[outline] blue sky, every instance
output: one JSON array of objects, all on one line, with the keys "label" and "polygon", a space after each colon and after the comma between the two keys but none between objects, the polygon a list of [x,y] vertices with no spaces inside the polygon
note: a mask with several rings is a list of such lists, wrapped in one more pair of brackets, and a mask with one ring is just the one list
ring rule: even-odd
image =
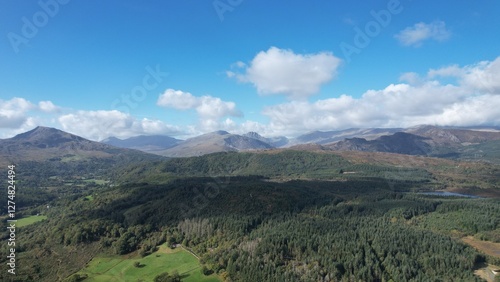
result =
[{"label": "blue sky", "polygon": [[256,131],[266,136],[285,135],[291,137],[314,130],[332,130],[353,127],[403,127],[424,124],[467,126],[472,125],[500,125],[500,16],[500,2],[495,0],[475,1],[413,1],[409,0],[369,1],[265,1],[261,0],[105,1],[55,0],[26,1],[0,0],[0,138],[7,138],[40,125],[55,127],[94,140],[115,136],[122,138],[143,134],[163,134],[183,138],[221,129],[236,133]]}]

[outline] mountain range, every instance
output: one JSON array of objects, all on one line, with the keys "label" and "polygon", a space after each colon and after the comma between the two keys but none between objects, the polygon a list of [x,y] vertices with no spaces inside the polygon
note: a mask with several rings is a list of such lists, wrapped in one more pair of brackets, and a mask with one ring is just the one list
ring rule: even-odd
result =
[{"label": "mountain range", "polygon": [[[122,140],[111,138],[103,141],[104,143],[148,152],[170,157],[182,157],[197,156],[217,152],[258,150],[278,148],[288,148],[304,150],[366,151],[371,152],[383,152],[403,154],[451,158],[480,159],[497,162],[500,157],[500,129],[496,127],[482,127],[460,128],[423,125],[409,128],[370,128],[364,129],[356,128],[334,131],[316,131],[301,135],[292,139],[283,136],[271,138],[266,138],[255,132],[251,132],[241,135],[234,134],[224,131],[218,131],[205,134],[185,140],[180,140],[165,136],[140,136]],[[163,137],[165,141],[161,141]]]},{"label": "mountain range", "polygon": [[198,156],[218,152],[269,150],[279,148],[287,148],[299,150],[322,150],[380,152],[462,159],[484,160],[500,164],[500,130],[494,127],[486,128],[450,128],[425,125],[403,129],[397,128],[348,129],[337,131],[315,131],[290,139],[283,137],[266,138],[255,132],[251,132],[242,135],[232,134],[226,131],[216,131],[184,140],[159,135],[151,136],[138,136],[122,140],[114,137],[98,142],[93,141],[56,129],[42,126],[8,139],[0,139],[0,156],[9,161],[24,160],[40,161],[49,158],[73,159],[78,158],[104,158],[113,156],[117,154],[138,156],[142,154],[150,158],[150,153],[166,157],[183,157]]}]

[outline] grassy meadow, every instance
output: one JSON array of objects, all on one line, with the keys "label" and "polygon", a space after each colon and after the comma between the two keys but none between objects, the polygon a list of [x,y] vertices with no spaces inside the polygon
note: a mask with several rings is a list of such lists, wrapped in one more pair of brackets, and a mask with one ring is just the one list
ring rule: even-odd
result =
[{"label": "grassy meadow", "polygon": [[29,225],[34,223],[40,221],[47,219],[47,216],[39,215],[35,215],[23,218],[17,220],[16,227],[21,227]]},{"label": "grassy meadow", "polygon": [[[201,266],[197,258],[188,252],[180,248],[172,250],[162,244],[159,250],[150,255],[142,258],[138,256],[134,257],[115,256],[109,257],[96,257],[88,264],[86,268],[76,273],[81,276],[86,274],[88,277],[85,281],[93,282],[144,281],[152,281],[155,277],[164,272],[170,273],[177,271],[185,282],[218,282],[221,280],[214,274],[205,277],[201,272]],[[141,263],[138,268],[133,264],[137,262]]]}]

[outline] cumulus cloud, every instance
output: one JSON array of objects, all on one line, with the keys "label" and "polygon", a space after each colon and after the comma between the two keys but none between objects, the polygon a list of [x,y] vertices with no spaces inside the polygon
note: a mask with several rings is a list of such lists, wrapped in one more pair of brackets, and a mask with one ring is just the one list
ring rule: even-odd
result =
[{"label": "cumulus cloud", "polygon": [[172,89],[167,89],[164,93],[159,96],[157,103],[157,105],[165,107],[169,107],[183,110],[196,108],[199,104],[197,97],[195,97],[190,93]]},{"label": "cumulus cloud", "polygon": [[465,70],[464,69],[457,65],[453,65],[445,67],[444,67],[437,69],[433,69],[429,70],[427,75],[429,78],[442,77],[459,77],[464,75],[465,74]]},{"label": "cumulus cloud", "polygon": [[147,135],[160,134],[169,135],[178,133],[179,129],[175,126],[169,125],[160,120],[142,119],[138,119],[128,114],[115,110],[108,111],[102,110],[97,111],[78,111],[73,113],[62,115],[58,118],[63,130],[89,139],[99,141],[112,136],[122,138],[126,138],[139,135]]},{"label": "cumulus cloud", "polygon": [[48,113],[52,113],[59,112],[60,110],[60,108],[55,105],[50,101],[40,101],[38,104],[39,109],[44,112]]},{"label": "cumulus cloud", "polygon": [[400,81],[409,83],[414,85],[422,83],[423,81],[419,74],[418,74],[414,72],[408,72],[403,74],[402,74],[399,79]]},{"label": "cumulus cloud", "polygon": [[489,93],[500,94],[500,58],[498,58],[492,62],[485,61],[473,66],[469,67],[465,69],[465,73],[462,78],[462,83],[473,88],[479,89],[481,91],[485,91]]},{"label": "cumulus cloud", "polygon": [[337,70],[342,61],[329,52],[323,52],[312,54],[295,54],[293,51],[272,47],[266,51],[259,52],[253,59],[248,66],[241,62],[236,63],[238,68],[243,69],[244,73],[239,73],[232,71],[227,72],[228,77],[236,77],[240,82],[251,83],[256,87],[259,93],[263,95],[278,94],[283,94],[295,98],[302,98],[307,97],[319,91],[320,86],[332,80],[337,75]]},{"label": "cumulus cloud", "polygon": [[431,23],[420,22],[412,26],[404,29],[394,36],[402,45],[407,46],[420,47],[424,41],[431,39],[435,40],[440,42],[445,41],[451,36],[451,32],[446,28],[445,22],[441,21],[435,21]]},{"label": "cumulus cloud", "polygon": [[24,124],[28,120],[27,112],[36,108],[34,104],[23,98],[15,97],[9,100],[0,100],[0,128],[17,128]]},{"label": "cumulus cloud", "polygon": [[211,120],[215,120],[227,116],[233,116],[238,117],[243,115],[236,107],[236,103],[232,102],[224,101],[217,97],[207,96],[209,95],[198,97],[194,96],[190,93],[172,89],[167,89],[164,93],[160,95],[157,101],[157,105],[168,108],[172,108],[181,110],[194,109],[202,120],[210,119]]},{"label": "cumulus cloud", "polygon": [[428,74],[429,77],[452,77],[457,78],[460,84],[465,87],[479,91],[495,94],[500,94],[500,56],[493,61],[483,61],[479,63],[461,68],[459,66],[455,65],[450,66],[435,70],[430,70]]}]

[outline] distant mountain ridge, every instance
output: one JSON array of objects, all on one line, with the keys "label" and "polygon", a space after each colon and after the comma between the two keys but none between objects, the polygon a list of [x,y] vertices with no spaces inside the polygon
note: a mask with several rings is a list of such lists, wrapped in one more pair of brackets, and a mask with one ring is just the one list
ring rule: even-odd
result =
[{"label": "distant mountain ridge", "polygon": [[0,156],[20,159],[37,160],[43,160],[50,156],[106,157],[119,153],[130,152],[125,149],[134,149],[169,157],[185,157],[198,156],[218,152],[236,152],[258,150],[267,150],[279,148],[288,148],[296,150],[316,151],[321,150],[350,151],[384,152],[401,154],[464,159],[471,160],[480,159],[500,163],[500,130],[494,127],[485,127],[463,128],[423,125],[404,129],[394,128],[349,129],[336,131],[317,131],[305,134],[292,139],[282,137],[266,138],[255,132],[250,132],[242,135],[232,134],[226,131],[216,131],[184,140],[180,140],[172,137],[156,135],[150,136],[137,136],[122,140],[117,138],[111,137],[101,142],[95,142],[57,129],[40,126],[32,130],[15,136],[9,139],[0,139]]},{"label": "distant mountain ridge", "polygon": [[381,136],[386,135],[392,134],[404,130],[400,128],[369,128],[365,129],[361,128],[349,128],[349,129],[333,131],[315,131],[305,134],[299,136],[292,140],[290,144],[299,144],[312,143],[321,145],[343,140],[349,138],[363,138],[369,140],[375,139]]},{"label": "distant mountain ridge", "polygon": [[272,138],[267,138],[262,136],[256,132],[249,132],[247,133],[242,135],[242,136],[252,138],[258,140],[259,140],[270,145],[274,147],[282,147],[288,144],[289,143],[289,139],[287,137],[283,136],[276,137]]},{"label": "distant mountain ridge", "polygon": [[411,128],[406,130],[406,132],[425,137],[431,138],[435,142],[441,144],[445,144],[449,145],[456,144],[461,144],[480,143],[490,141],[500,140],[500,131],[489,131],[474,129],[445,128],[433,126],[419,126],[421,127]]},{"label": "distant mountain ridge", "polygon": [[384,135],[372,140],[357,137],[322,145],[331,150],[349,151],[385,152],[412,155],[417,155],[468,160],[479,160],[488,161],[500,164],[500,131],[495,128],[486,128],[476,129],[441,127],[425,125],[409,128],[404,130],[390,135]]},{"label": "distant mountain ridge", "polygon": [[[218,152],[257,150],[279,148],[288,148],[296,150],[327,150],[381,152],[415,155],[459,158],[466,155],[468,160],[473,156],[486,156],[492,160],[500,159],[497,155],[500,150],[500,129],[496,127],[477,127],[463,128],[423,125],[407,128],[355,128],[333,131],[315,131],[290,139],[283,137],[266,138],[255,132],[249,132],[242,135],[232,134],[226,131],[218,131],[205,134],[182,141],[175,144],[167,143],[170,147],[163,150],[149,152],[171,157],[183,157],[196,156]],[[491,154],[483,152],[492,150]],[[145,148],[134,147],[145,151]]]},{"label": "distant mountain ridge", "polygon": [[35,161],[62,160],[60,161],[75,159],[79,160],[92,158],[96,159],[109,158],[120,156],[127,158],[132,158],[139,157],[149,158],[154,156],[139,151],[121,148],[93,141],[53,128],[39,126],[31,130],[7,139],[0,139],[0,155],[4,162]]},{"label": "distant mountain ridge", "polygon": [[182,142],[182,140],[163,135],[142,135],[138,136],[132,137],[125,139],[120,139],[115,137],[111,137],[106,139],[101,142],[106,144],[122,148],[126,148],[139,150],[150,153],[155,153],[173,147]]},{"label": "distant mountain ridge", "polygon": [[386,152],[411,155],[428,155],[432,150],[432,146],[425,142],[428,138],[403,132],[397,132],[392,135],[385,135],[373,140],[367,140],[363,138],[351,138],[328,145],[326,147],[333,150],[346,151],[358,151],[381,152]]}]

